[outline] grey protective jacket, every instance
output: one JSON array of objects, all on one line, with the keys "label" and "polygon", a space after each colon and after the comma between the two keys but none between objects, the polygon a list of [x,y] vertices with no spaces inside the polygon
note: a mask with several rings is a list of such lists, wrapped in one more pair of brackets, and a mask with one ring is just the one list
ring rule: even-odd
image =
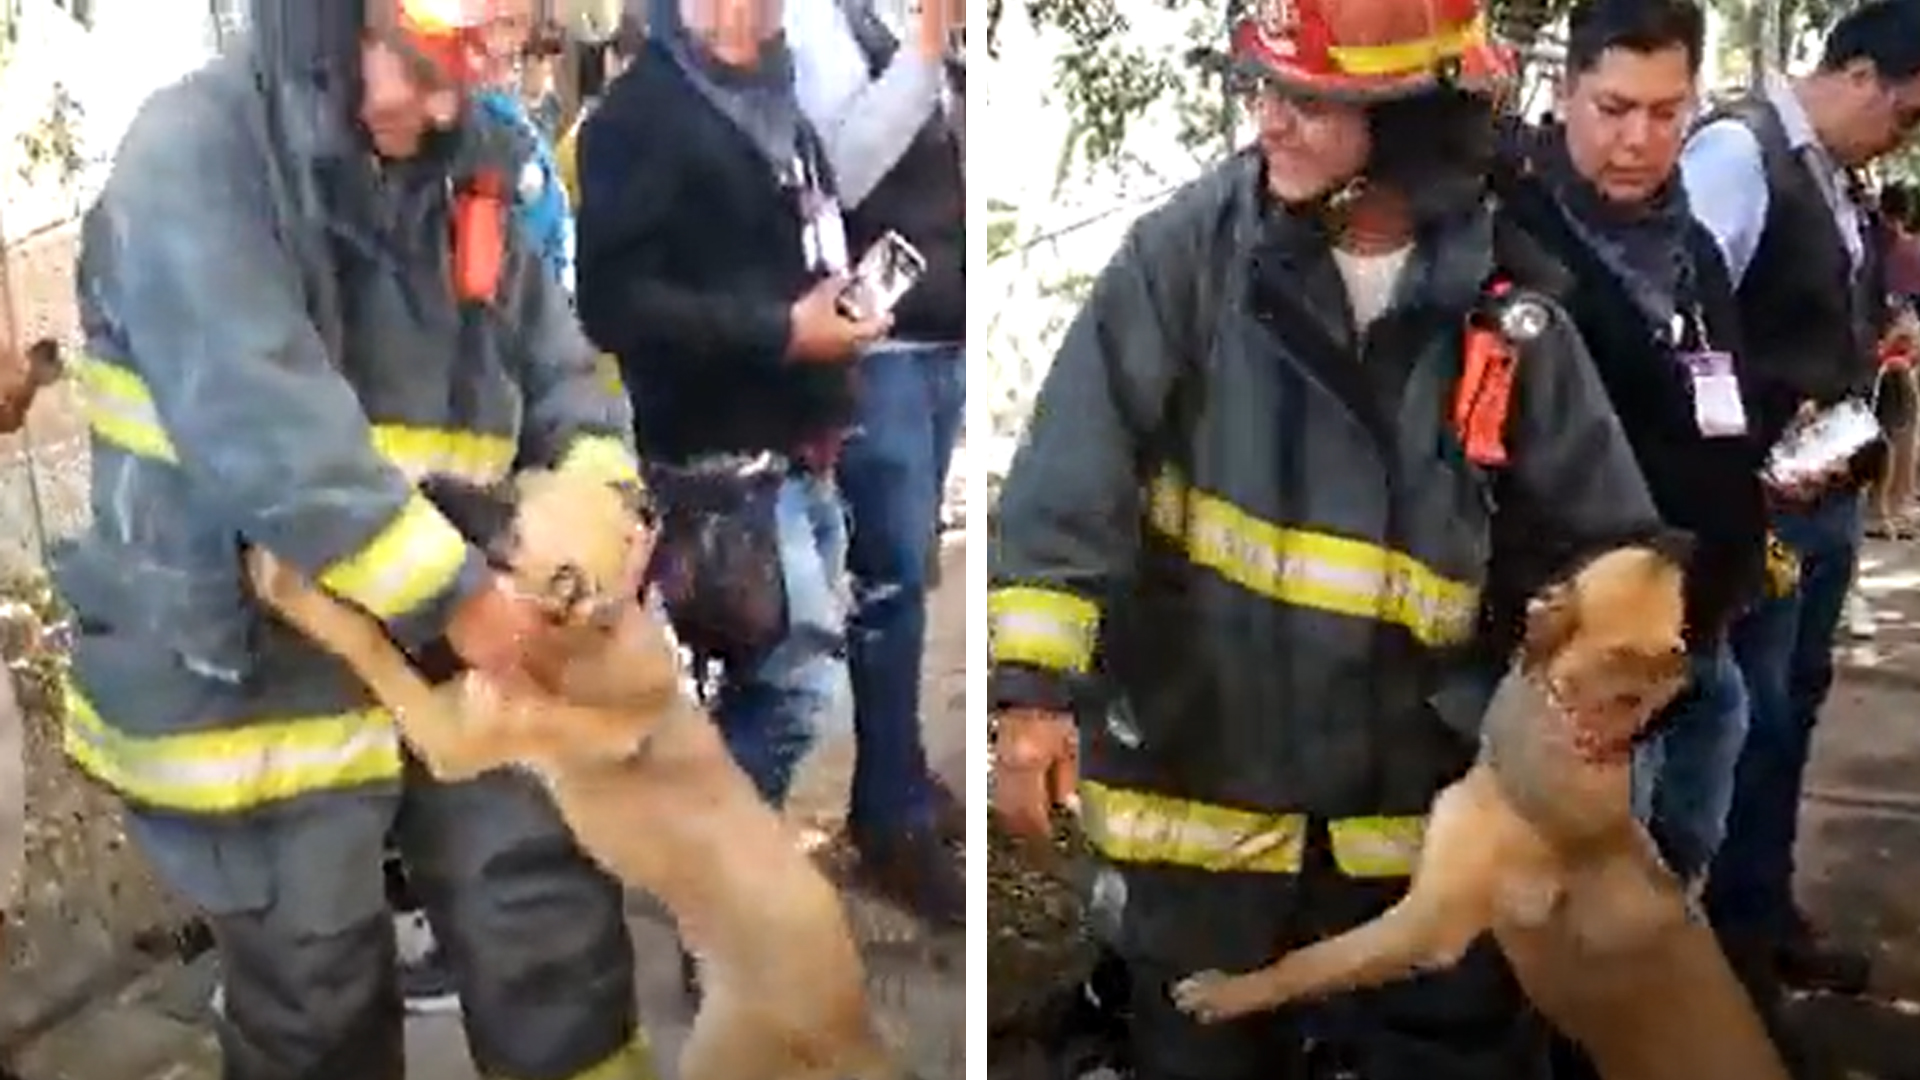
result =
[{"label": "grey protective jacket", "polygon": [[[1518,371],[1507,434],[1511,465],[1492,473],[1468,461],[1449,420],[1468,320],[1497,280],[1526,286],[1533,253],[1513,249],[1490,211],[1475,211],[1421,238],[1390,311],[1359,337],[1321,229],[1263,205],[1257,157],[1241,154],[1139,221],[1099,278],[1052,365],[997,507],[990,550],[990,653],[996,704],[1076,708],[1084,740],[1083,816],[1092,841],[1111,859],[1143,868],[1286,874],[1300,869],[1304,833],[1325,823],[1339,868],[1356,877],[1404,875],[1430,798],[1469,764],[1485,689],[1472,654],[1495,514],[1520,505],[1540,508],[1564,551],[1657,530],[1659,520],[1588,356],[1562,313],[1543,296],[1526,296],[1547,319],[1537,335],[1518,343]],[[1227,933],[1199,924],[1177,933]]]},{"label": "grey protective jacket", "polygon": [[[221,59],[149,99],[127,132],[102,197],[85,219],[77,281],[89,354],[80,370],[92,433],[91,529],[57,557],[56,580],[81,626],[73,658],[67,749],[84,769],[139,804],[192,813],[236,813],[317,791],[396,782],[401,759],[393,725],[342,666],[266,615],[247,593],[239,554],[244,543],[268,547],[332,591],[381,617],[399,643],[414,648],[440,637],[453,604],[484,580],[484,560],[414,488],[431,472],[490,482],[532,465],[633,475],[629,408],[594,376],[594,356],[567,303],[518,232],[508,226],[505,268],[493,302],[460,302],[453,293],[449,241],[452,197],[488,169],[513,181],[510,141],[475,114],[426,159],[380,172],[365,153],[308,160],[289,153],[285,129],[269,116],[244,54]],[[306,214],[297,195],[309,177],[355,213]]]}]

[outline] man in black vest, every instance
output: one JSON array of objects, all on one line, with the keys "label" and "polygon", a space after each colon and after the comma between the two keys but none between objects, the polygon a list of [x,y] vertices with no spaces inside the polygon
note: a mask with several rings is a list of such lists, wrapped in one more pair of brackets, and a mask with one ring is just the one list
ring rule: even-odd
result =
[{"label": "man in black vest", "polygon": [[[1692,135],[1681,163],[1694,214],[1717,236],[1736,286],[1747,350],[1741,358],[1762,400],[1817,407],[1869,394],[1876,370],[1875,345],[1884,316],[1884,294],[1865,214],[1852,195],[1848,173],[1898,148],[1920,124],[1920,0],[1874,0],[1834,25],[1816,71],[1795,81],[1774,77]],[[1799,581],[1737,622],[1731,636],[1751,701],[1751,730],[1740,760],[1726,838],[1709,880],[1706,904],[1737,966],[1767,1004],[1780,981],[1857,992],[1866,982],[1866,958],[1824,946],[1795,904],[1791,887],[1796,820],[1811,732],[1833,677],[1832,642],[1855,564],[1861,529],[1861,490],[1878,465],[1868,453],[1826,490],[1776,500],[1772,530],[1799,560]]]},{"label": "man in black vest", "polygon": [[[1586,342],[1663,519],[1697,537],[1688,578],[1688,642],[1693,658],[1693,685],[1656,720],[1653,736],[1638,748],[1635,764],[1635,805],[1674,872],[1690,885],[1703,877],[1723,834],[1749,717],[1744,683],[1727,642],[1727,628],[1737,614],[1759,598],[1765,568],[1766,504],[1758,474],[1761,459],[1791,413],[1742,391],[1740,317],[1725,262],[1713,235],[1691,215],[1676,167],[1694,107],[1706,18],[1695,0],[1581,0],[1569,14],[1565,79],[1557,104],[1558,124],[1509,141],[1520,157],[1506,163],[1505,207],[1512,219],[1570,271],[1571,286],[1560,298]],[[1594,1075],[1569,1043],[1557,1050],[1556,1080]]]},{"label": "man in black vest", "polygon": [[1668,710],[1640,755],[1635,791],[1674,870],[1685,880],[1703,877],[1722,834],[1747,720],[1744,686],[1724,636],[1732,617],[1758,597],[1764,566],[1765,504],[1757,472],[1763,455],[1788,418],[1787,410],[1750,408],[1740,389],[1739,315],[1723,258],[1712,234],[1691,216],[1676,165],[1692,111],[1705,19],[1694,0],[1582,0],[1571,11],[1561,125],[1536,140],[1505,200],[1512,218],[1571,271],[1572,287],[1561,299],[1586,341],[1665,521],[1695,534],[1698,543],[1689,573],[1689,642],[1695,657],[1694,687]]},{"label": "man in black vest", "polygon": [[964,195],[959,145],[947,107],[947,51],[960,0],[922,0],[908,42],[898,40],[865,0],[789,0],[784,16],[801,104],[821,136],[847,213],[849,252],[854,261],[885,232],[898,232],[926,257],[927,271],[896,308],[893,334],[859,361],[860,411],[836,473],[853,520],[849,563],[857,589],[849,657],[854,690],[857,757],[850,802],[849,828],[869,883],[936,925],[958,926],[964,918],[964,878],[943,841],[960,829],[953,798],[929,771],[920,732],[920,663],[925,637],[925,604],[941,495],[964,401]]}]

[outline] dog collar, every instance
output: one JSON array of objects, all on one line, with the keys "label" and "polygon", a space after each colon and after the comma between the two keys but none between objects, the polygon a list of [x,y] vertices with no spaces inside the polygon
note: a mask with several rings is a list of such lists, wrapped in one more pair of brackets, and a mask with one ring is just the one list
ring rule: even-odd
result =
[{"label": "dog collar", "polygon": [[1595,763],[1610,764],[1631,758],[1632,738],[1619,743],[1610,743],[1590,734],[1581,722],[1578,711],[1566,703],[1565,697],[1551,679],[1543,676],[1534,680],[1553,714],[1571,729],[1575,746],[1583,758]]}]

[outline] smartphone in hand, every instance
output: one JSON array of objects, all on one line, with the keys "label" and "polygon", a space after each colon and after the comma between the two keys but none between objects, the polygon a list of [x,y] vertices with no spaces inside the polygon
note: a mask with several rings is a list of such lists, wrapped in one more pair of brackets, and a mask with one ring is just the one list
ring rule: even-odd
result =
[{"label": "smartphone in hand", "polygon": [[836,305],[841,314],[855,321],[869,321],[889,314],[902,297],[914,287],[926,271],[926,260],[913,246],[896,232],[887,231],[860,257],[849,282],[837,298]]}]

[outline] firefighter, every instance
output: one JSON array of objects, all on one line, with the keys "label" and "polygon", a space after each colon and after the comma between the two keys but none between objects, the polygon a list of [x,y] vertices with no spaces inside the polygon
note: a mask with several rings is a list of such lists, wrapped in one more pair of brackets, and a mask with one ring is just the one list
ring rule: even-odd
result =
[{"label": "firefighter", "polygon": [[241,548],[258,543],[382,621],[433,678],[470,666],[512,674],[547,631],[541,617],[416,489],[427,474],[490,483],[531,466],[637,481],[627,402],[604,391],[565,298],[510,221],[514,143],[466,100],[488,13],[480,3],[287,1],[256,4],[250,41],[148,99],[123,139],[103,194],[84,220],[77,279],[88,349],[75,371],[85,388],[92,445],[92,526],[56,559],[56,582],[76,614],[66,749],[79,767],[123,796],[130,832],[166,883],[207,916],[222,960],[225,1006],[220,1035],[227,1080],[395,1080],[402,1076],[402,1021],[380,856],[390,825],[455,968],[474,1062],[484,1075],[521,1080],[649,1076],[636,1022],[632,958],[619,885],[587,862],[534,782],[506,770],[454,785],[432,782],[402,752],[394,725],[348,672],[250,599]]},{"label": "firefighter", "polygon": [[[1483,944],[1455,968],[1394,987],[1216,1027],[1200,1027],[1171,1006],[1169,984],[1198,969],[1240,970],[1379,913],[1403,891],[1430,799],[1470,764],[1493,659],[1479,654],[1482,593],[1505,574],[1535,582],[1586,552],[1659,532],[1658,516],[1584,347],[1548,293],[1565,279],[1489,208],[1484,183],[1494,135],[1488,94],[1509,72],[1471,0],[1301,0],[1271,5],[1234,32],[1233,69],[1246,75],[1259,141],[1139,220],[1099,278],[1047,374],[994,516],[989,604],[997,809],[1016,833],[1040,834],[1061,778],[1082,754],[1081,824],[1104,866],[1093,889],[1130,971],[1131,1067],[1146,1080],[1359,1076],[1369,1080],[1522,1080],[1544,1072],[1544,1041],[1496,954]],[[1495,526],[1527,541],[1523,549],[1495,545]]]}]

